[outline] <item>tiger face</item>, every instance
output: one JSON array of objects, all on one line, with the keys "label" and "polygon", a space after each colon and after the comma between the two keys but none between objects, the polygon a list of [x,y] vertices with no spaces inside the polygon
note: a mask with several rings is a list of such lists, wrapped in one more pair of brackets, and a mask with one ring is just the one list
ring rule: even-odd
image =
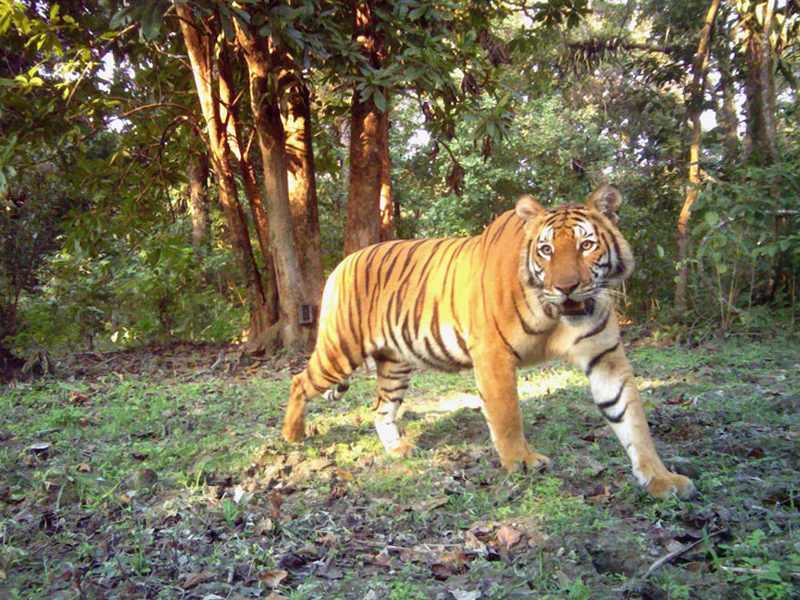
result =
[{"label": "tiger face", "polygon": [[591,195],[584,204],[566,204],[553,209],[545,209],[530,197],[521,197],[516,206],[516,213],[525,220],[526,244],[522,262],[523,277],[536,291],[539,300],[549,315],[570,318],[590,317],[601,306],[607,305],[610,301],[609,289],[622,281],[631,274],[634,264],[631,249],[616,227],[617,218],[616,211],[622,201],[618,190],[610,186],[603,186]]}]

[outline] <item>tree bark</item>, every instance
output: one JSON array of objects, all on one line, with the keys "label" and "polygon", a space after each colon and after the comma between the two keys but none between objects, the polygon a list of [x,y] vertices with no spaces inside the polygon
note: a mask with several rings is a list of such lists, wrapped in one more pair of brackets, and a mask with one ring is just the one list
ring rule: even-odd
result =
[{"label": "tree bark", "polygon": [[264,282],[264,291],[271,325],[279,321],[279,299],[273,253],[270,245],[269,220],[248,148],[244,150],[236,97],[233,86],[233,79],[228,48],[223,48],[219,54],[218,63],[221,117],[227,132],[227,139],[231,152],[237,161],[244,189],[251,211],[263,260]]},{"label": "tree bark", "polygon": [[207,128],[212,167],[218,184],[219,198],[237,257],[245,278],[250,316],[250,338],[259,339],[271,324],[268,307],[253,253],[246,221],[238,197],[231,161],[231,154],[225,130],[220,117],[219,97],[214,92],[212,65],[213,48],[210,37],[199,29],[189,5],[175,2],[175,6],[191,66],[200,105]]},{"label": "tree bark", "polygon": [[265,192],[268,204],[270,235],[273,246],[277,251],[274,256],[279,292],[281,320],[284,324],[281,333],[284,344],[288,349],[301,350],[310,342],[310,330],[299,325],[301,305],[307,303],[308,294],[295,245],[289,201],[284,131],[278,101],[279,94],[278,85],[279,74],[275,58],[271,56],[265,41],[236,20],[236,34],[248,67],[251,104],[262,162]]},{"label": "tree bark", "polygon": [[194,153],[190,157],[187,169],[189,199],[189,205],[192,224],[192,245],[196,252],[208,247],[210,237],[209,204],[207,183],[208,173],[208,157],[206,152]]},{"label": "tree bark", "polygon": [[774,163],[778,157],[775,117],[775,89],[773,71],[773,62],[769,40],[774,12],[775,0],[767,0],[763,29],[748,32],[747,44],[745,54],[747,75],[745,84],[747,101],[747,134],[749,145],[746,160],[760,166],[764,166]]},{"label": "tree bark", "polygon": [[724,156],[723,161],[727,169],[732,169],[740,161],[740,142],[738,130],[739,123],[735,97],[736,93],[734,76],[733,78],[729,46],[726,41],[716,50],[717,66],[720,74],[719,89],[721,100],[717,107],[718,121],[723,128],[723,140]]},{"label": "tree bark", "polygon": [[287,178],[289,201],[292,218],[294,237],[301,265],[308,287],[309,298],[312,304],[319,307],[324,283],[322,265],[317,190],[311,126],[310,97],[307,87],[299,80],[292,85],[288,98],[287,109],[284,115],[284,124],[286,139]]},{"label": "tree bark", "polygon": [[[384,135],[383,115],[376,105],[374,92],[367,100],[362,100],[359,90],[354,86],[351,109],[350,146],[350,173],[346,224],[344,236],[344,251],[346,255],[380,240],[381,231],[380,210],[382,174],[382,146]],[[373,16],[374,0],[357,0],[354,4],[354,38],[371,65],[376,68],[380,67],[383,56],[383,40],[376,30]],[[376,90],[387,98],[384,89]]]},{"label": "tree bark", "polygon": [[689,241],[688,226],[691,216],[691,209],[698,196],[700,182],[700,150],[702,129],[700,119],[704,94],[710,42],[712,36],[714,23],[719,8],[720,0],[712,0],[705,17],[697,50],[694,57],[692,71],[692,79],[688,89],[688,119],[691,124],[691,138],[689,146],[689,159],[688,178],[683,205],[680,212],[677,224],[677,241],[679,272],[675,290],[675,308],[678,315],[684,314],[687,308],[688,266]]},{"label": "tree bark", "polygon": [[380,180],[380,188],[379,211],[380,224],[379,237],[380,241],[394,240],[396,236],[395,227],[395,216],[396,208],[394,204],[393,191],[391,177],[391,164],[389,139],[390,123],[388,105],[387,110],[381,116],[381,130],[380,163],[381,167]]}]

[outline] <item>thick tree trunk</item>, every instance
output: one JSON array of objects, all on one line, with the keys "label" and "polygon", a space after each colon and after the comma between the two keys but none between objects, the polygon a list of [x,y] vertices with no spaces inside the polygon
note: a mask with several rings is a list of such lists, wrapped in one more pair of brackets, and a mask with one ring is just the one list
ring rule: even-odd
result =
[{"label": "thick tree trunk", "polygon": [[262,158],[264,185],[268,204],[270,235],[275,253],[274,257],[279,291],[281,319],[283,326],[281,333],[285,347],[297,350],[304,348],[310,342],[310,329],[300,326],[300,312],[302,304],[310,304],[303,274],[295,247],[291,213],[289,206],[287,172],[285,149],[285,136],[278,103],[278,72],[274,66],[264,40],[242,26],[240,22],[236,20],[236,34],[248,66],[251,107],[254,115],[258,142]]},{"label": "thick tree trunk", "polygon": [[[354,86],[351,110],[350,147],[350,172],[346,226],[344,236],[344,251],[346,255],[380,240],[381,229],[380,210],[382,171],[382,144],[384,140],[384,116],[374,102],[375,94],[363,101],[358,90]],[[383,52],[382,37],[376,32],[373,14],[375,0],[355,0],[354,5],[354,38],[373,67],[380,68]],[[386,98],[385,90],[378,91]]]},{"label": "thick tree trunk", "polygon": [[706,80],[705,76],[708,62],[710,40],[712,36],[714,22],[719,8],[720,0],[712,0],[706,14],[697,49],[693,60],[692,79],[688,91],[688,119],[691,124],[691,138],[689,148],[689,161],[688,178],[684,200],[677,223],[677,240],[679,271],[675,292],[675,308],[678,315],[684,314],[687,308],[688,268],[689,241],[688,228],[692,207],[698,196],[700,182],[700,149],[702,129],[700,119]]},{"label": "thick tree trunk", "polygon": [[219,54],[218,64],[220,96],[221,118],[226,127],[228,145],[237,161],[244,189],[251,211],[263,260],[264,290],[271,325],[279,321],[279,301],[273,253],[271,248],[268,217],[249,151],[244,152],[236,95],[233,88],[233,79],[228,49],[224,48]]},{"label": "thick tree trunk", "polygon": [[358,91],[354,90],[351,111],[350,154],[350,170],[347,209],[347,217],[344,235],[344,250],[345,256],[380,240],[380,223],[379,219],[381,179],[380,143],[381,139],[380,125],[381,115],[370,98],[365,102],[360,101]]},{"label": "thick tree trunk", "polygon": [[284,116],[289,202],[291,211],[295,243],[307,285],[311,303],[318,307],[321,301],[322,291],[324,283],[322,267],[316,179],[311,126],[310,97],[307,87],[301,82],[297,82],[293,85],[288,98],[287,110]]},{"label": "thick tree trunk", "polygon": [[204,153],[193,153],[190,158],[187,170],[189,198],[189,205],[192,224],[192,244],[195,251],[200,251],[208,246],[210,239],[209,205],[207,181],[208,175],[208,155]]},{"label": "thick tree trunk", "polygon": [[772,55],[769,40],[774,11],[775,0],[767,0],[763,30],[749,31],[745,55],[747,75],[745,84],[747,101],[747,136],[749,143],[745,159],[757,165],[762,166],[774,163],[778,157],[775,117],[775,91]]},{"label": "thick tree trunk", "polygon": [[390,126],[389,111],[387,106],[387,111],[381,115],[381,133],[380,162],[381,166],[379,210],[380,226],[379,237],[380,241],[394,240],[396,236],[395,227],[395,210],[391,177],[391,166],[389,136]]},{"label": "thick tree trunk", "polygon": [[268,307],[253,254],[246,219],[239,203],[231,161],[231,153],[227,142],[225,130],[221,123],[218,96],[213,93],[212,44],[209,36],[199,30],[189,5],[175,2],[175,7],[192,68],[195,83],[208,134],[212,166],[219,189],[219,198],[237,257],[245,279],[250,315],[250,338],[260,339],[271,324]]}]

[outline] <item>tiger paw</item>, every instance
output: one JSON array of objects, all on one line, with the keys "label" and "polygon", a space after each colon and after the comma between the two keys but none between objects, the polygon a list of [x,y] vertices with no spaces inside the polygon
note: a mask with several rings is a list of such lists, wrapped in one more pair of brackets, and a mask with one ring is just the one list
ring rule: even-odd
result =
[{"label": "tiger paw", "polygon": [[679,497],[684,499],[693,497],[697,491],[691,479],[678,474],[668,472],[663,475],[653,477],[647,485],[646,488],[649,494],[657,498],[665,498],[671,495],[675,494]]},{"label": "tiger paw", "polygon": [[509,460],[505,460],[501,458],[501,465],[509,472],[514,472],[521,466],[524,471],[530,473],[540,472],[548,468],[551,463],[551,459],[545,455],[536,452],[528,451],[519,457]]},{"label": "tiger paw", "polygon": [[404,439],[400,439],[393,447],[387,449],[387,453],[391,456],[397,458],[405,458],[410,457],[413,453],[414,447],[411,443]]}]

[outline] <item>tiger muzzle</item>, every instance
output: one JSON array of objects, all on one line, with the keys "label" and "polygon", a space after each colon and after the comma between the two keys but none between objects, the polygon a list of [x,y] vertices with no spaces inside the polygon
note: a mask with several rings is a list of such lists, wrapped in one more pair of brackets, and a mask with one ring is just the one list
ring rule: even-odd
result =
[{"label": "tiger muzzle", "polygon": [[595,305],[595,300],[591,298],[581,301],[572,300],[568,298],[559,306],[560,311],[563,316],[585,316],[590,315],[593,313]]}]

